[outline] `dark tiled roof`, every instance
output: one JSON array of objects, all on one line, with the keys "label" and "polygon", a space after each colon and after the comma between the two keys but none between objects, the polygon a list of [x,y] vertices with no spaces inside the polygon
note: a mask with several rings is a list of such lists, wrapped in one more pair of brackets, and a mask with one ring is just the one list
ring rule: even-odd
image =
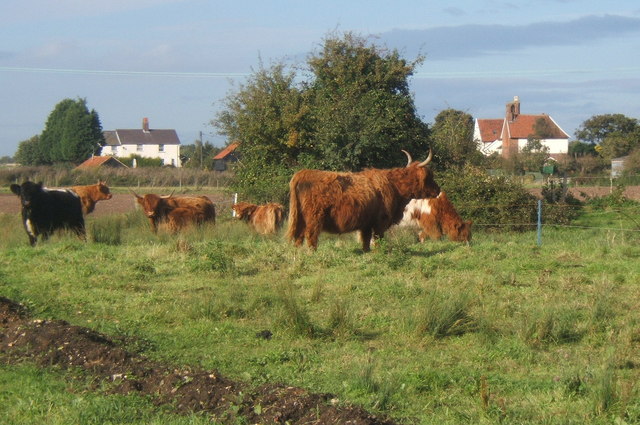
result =
[{"label": "dark tiled roof", "polygon": [[180,141],[175,130],[171,129],[162,130],[156,129],[150,129],[147,133],[141,129],[118,129],[114,131],[105,131],[104,134],[107,146],[116,145],[136,145],[140,144],[145,145],[169,145],[180,144]]}]

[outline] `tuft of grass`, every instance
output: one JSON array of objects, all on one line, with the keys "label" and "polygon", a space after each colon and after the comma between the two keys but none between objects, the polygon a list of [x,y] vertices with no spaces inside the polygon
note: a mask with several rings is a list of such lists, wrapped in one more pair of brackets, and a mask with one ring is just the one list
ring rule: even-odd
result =
[{"label": "tuft of grass", "polygon": [[471,312],[472,302],[469,295],[458,291],[453,291],[446,293],[442,291],[433,291],[425,297],[419,306],[420,310],[416,329],[419,336],[429,335],[435,338],[442,338],[455,335],[461,335],[467,332],[475,330],[477,326],[477,321],[472,317]]},{"label": "tuft of grass", "polygon": [[100,243],[108,245],[122,245],[123,218],[110,216],[105,218],[99,219],[92,222],[89,227],[89,232],[90,240],[95,243]]},{"label": "tuft of grass", "polygon": [[522,322],[522,326],[520,332],[522,337],[526,343],[533,347],[543,346],[550,344],[562,344],[576,342],[580,341],[584,334],[584,330],[580,323],[580,312],[573,308],[562,306],[544,306],[529,313],[528,317]]}]

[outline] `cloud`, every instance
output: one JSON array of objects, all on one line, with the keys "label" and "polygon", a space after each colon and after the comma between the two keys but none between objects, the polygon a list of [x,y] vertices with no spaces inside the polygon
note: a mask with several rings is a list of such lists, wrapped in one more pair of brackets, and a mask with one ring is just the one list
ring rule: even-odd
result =
[{"label": "cloud", "polygon": [[467,25],[451,27],[437,27],[424,30],[396,30],[386,33],[380,34],[380,38],[390,47],[398,49],[411,55],[423,53],[428,55],[429,60],[444,60],[484,56],[500,52],[515,51],[530,47],[547,47],[585,45],[607,38],[624,36],[630,33],[640,33],[640,18],[607,15],[603,16],[588,16],[568,22],[542,22],[519,26],[513,25]]}]

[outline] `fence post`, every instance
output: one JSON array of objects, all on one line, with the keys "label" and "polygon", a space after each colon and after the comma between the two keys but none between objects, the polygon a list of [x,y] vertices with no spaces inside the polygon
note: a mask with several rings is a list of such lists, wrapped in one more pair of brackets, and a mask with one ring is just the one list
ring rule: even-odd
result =
[{"label": "fence post", "polygon": [[[233,204],[231,205],[235,205],[237,202],[238,198],[238,194],[237,192],[233,194]],[[234,218],[236,217],[236,213],[235,209],[232,208],[232,217]]]},{"label": "fence post", "polygon": [[542,218],[541,220],[542,212],[542,200],[538,200],[538,205],[537,226],[537,246],[541,246],[542,242],[541,237],[541,230]]}]

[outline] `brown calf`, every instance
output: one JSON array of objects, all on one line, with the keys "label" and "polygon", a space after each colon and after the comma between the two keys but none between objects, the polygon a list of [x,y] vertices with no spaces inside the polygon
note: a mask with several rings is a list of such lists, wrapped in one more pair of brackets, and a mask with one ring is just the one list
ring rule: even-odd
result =
[{"label": "brown calf", "polygon": [[355,231],[360,231],[363,251],[369,251],[372,237],[381,238],[389,227],[401,220],[405,206],[412,198],[428,198],[437,196],[441,190],[433,178],[433,174],[427,165],[432,159],[431,151],[426,160],[420,163],[412,161],[411,156],[404,150],[408,158],[408,165],[403,168],[381,169],[368,169],[364,171],[351,173],[314,170],[303,170],[296,172],[290,182],[290,199],[288,237],[299,247],[306,237],[309,248],[316,250],[318,242],[318,237],[321,231],[340,234]]},{"label": "brown calf", "polygon": [[240,202],[233,205],[232,208],[235,211],[237,219],[247,221],[259,234],[272,234],[277,232],[282,226],[284,219],[284,206],[278,203],[269,203],[262,205],[257,205],[244,202]]},{"label": "brown calf", "polygon": [[422,243],[428,237],[433,240],[440,240],[444,233],[451,241],[466,242],[470,242],[471,238],[471,229],[472,221],[463,221],[458,214],[453,205],[446,196],[443,190],[436,198],[428,199],[414,199],[409,202],[405,209],[403,218],[400,225],[418,225],[422,230],[419,234],[419,239]]},{"label": "brown calf", "polygon": [[72,186],[70,189],[76,193],[80,198],[82,206],[82,210],[84,214],[88,214],[94,211],[97,202],[103,200],[108,200],[112,198],[109,188],[105,182],[99,180],[97,184],[82,186]]},{"label": "brown calf", "polygon": [[157,234],[158,223],[167,222],[171,232],[174,233],[186,226],[190,224],[201,224],[208,221],[215,223],[216,214],[213,202],[206,196],[191,197],[187,196],[175,197],[171,195],[167,196],[161,196],[153,194],[148,194],[140,196],[133,192],[136,197],[136,201],[140,204],[149,220],[152,231]]}]

